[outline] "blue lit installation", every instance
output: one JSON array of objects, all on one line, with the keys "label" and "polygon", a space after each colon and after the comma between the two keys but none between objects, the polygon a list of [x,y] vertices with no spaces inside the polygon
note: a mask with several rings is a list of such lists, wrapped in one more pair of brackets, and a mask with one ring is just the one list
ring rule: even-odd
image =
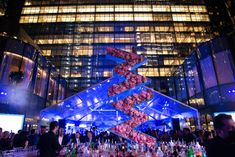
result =
[{"label": "blue lit installation", "polygon": [[[137,109],[143,112],[153,119],[156,120],[163,120],[169,118],[178,118],[182,119],[187,118],[196,118],[198,121],[198,112],[197,110],[182,103],[178,101],[166,96],[143,85],[148,83],[151,80],[148,80],[142,84],[131,89],[120,93],[114,96],[109,97],[108,92],[109,88],[116,84],[119,84],[125,81],[125,77],[115,77],[115,76],[87,89],[68,98],[57,104],[44,109],[40,113],[42,120],[49,120],[49,121],[62,119],[66,119],[74,121],[79,121],[80,125],[84,124],[88,126],[94,125],[105,130],[110,129],[119,124],[131,118],[126,114],[112,106],[111,104],[135,93],[139,93],[143,91],[151,90],[153,94],[152,98],[149,100],[134,106]],[[119,61],[116,57],[118,63],[123,63],[124,61],[119,58]],[[131,70],[132,70],[142,65],[135,65]],[[110,59],[111,55],[106,58]],[[145,59],[144,62],[148,62]]]}]

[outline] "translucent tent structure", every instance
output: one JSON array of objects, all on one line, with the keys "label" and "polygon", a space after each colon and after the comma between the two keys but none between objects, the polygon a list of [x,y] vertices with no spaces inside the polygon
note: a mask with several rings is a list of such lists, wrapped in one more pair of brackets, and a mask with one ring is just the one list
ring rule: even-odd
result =
[{"label": "translucent tent structure", "polygon": [[[134,93],[139,93],[143,91],[149,90],[150,88],[143,84],[132,89],[121,93],[114,97],[110,97],[108,94],[108,89],[115,84],[119,84],[126,79],[122,77],[116,77],[114,76],[94,86],[76,94],[64,100],[58,104],[49,107],[41,111],[40,115],[42,120],[52,121],[62,119],[77,123],[77,125],[95,126],[98,128],[102,128],[102,130],[106,130],[110,129],[119,124],[129,119],[129,115],[126,114],[112,106],[111,103],[125,98],[125,97]],[[149,100],[139,104],[136,104],[134,107],[148,115],[150,120],[158,120],[158,121],[171,118],[177,118],[181,119],[188,118],[195,118],[198,126],[199,126],[198,111],[195,109],[169,97],[151,89],[152,90],[153,94],[152,98]],[[135,66],[132,70],[142,65],[144,63]],[[124,61],[120,60],[117,60],[119,63]]]}]

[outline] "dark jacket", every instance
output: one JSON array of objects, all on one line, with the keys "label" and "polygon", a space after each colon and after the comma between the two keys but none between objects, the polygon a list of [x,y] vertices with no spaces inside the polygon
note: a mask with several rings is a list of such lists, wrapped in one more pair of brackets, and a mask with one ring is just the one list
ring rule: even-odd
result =
[{"label": "dark jacket", "polygon": [[2,138],[0,141],[0,150],[8,150],[12,149],[11,144],[11,139],[9,138]]},{"label": "dark jacket", "polygon": [[225,140],[217,136],[217,137],[214,138],[210,140],[209,141],[206,146],[206,149],[207,157],[234,157],[235,155],[235,144]]},{"label": "dark jacket", "polygon": [[[69,143],[69,139],[68,135],[64,135],[62,141],[61,145],[64,146],[65,146]],[[59,136],[57,136],[58,142],[59,140]]]},{"label": "dark jacket", "polygon": [[57,153],[63,148],[60,145],[56,136],[53,132],[50,131],[50,132],[43,134],[40,138],[37,146],[40,152],[40,157],[56,157]]},{"label": "dark jacket", "polygon": [[[72,143],[78,144],[80,143],[84,143],[84,139],[81,135],[79,138],[80,139],[76,139],[75,134],[74,134],[72,135],[71,136],[70,140],[71,142]],[[78,141],[80,142],[78,143]]]},{"label": "dark jacket", "polygon": [[96,137],[93,136],[91,139],[91,140],[86,136],[85,135],[84,142],[84,143],[88,142],[89,144],[89,142],[96,143],[97,142]]},{"label": "dark jacket", "polygon": [[29,141],[29,146],[32,146],[37,145],[39,139],[39,135],[37,134],[33,134],[28,137]]}]

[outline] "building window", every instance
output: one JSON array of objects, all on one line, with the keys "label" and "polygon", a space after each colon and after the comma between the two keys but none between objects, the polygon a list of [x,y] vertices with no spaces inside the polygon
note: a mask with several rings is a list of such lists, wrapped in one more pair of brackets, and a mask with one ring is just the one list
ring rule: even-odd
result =
[{"label": "building window", "polygon": [[134,14],[134,17],[135,21],[153,21],[153,17],[152,14]]},{"label": "building window", "polygon": [[152,10],[152,6],[150,5],[134,5],[134,12],[151,12]]},{"label": "building window", "polygon": [[76,32],[94,32],[94,27],[92,26],[82,26],[78,25],[75,29]]},{"label": "building window", "polygon": [[51,56],[51,50],[42,50],[43,57],[44,56]]},{"label": "building window", "polygon": [[133,14],[115,14],[115,21],[133,21],[134,19]]},{"label": "building window", "polygon": [[82,12],[91,13],[95,12],[95,6],[93,5],[87,5],[89,6],[85,5],[84,6],[82,5],[78,6],[77,7],[77,12]]},{"label": "building window", "polygon": [[114,15],[112,14],[96,14],[95,22],[96,21],[114,21]]},{"label": "building window", "polygon": [[27,7],[23,8],[22,14],[39,14],[40,10],[40,7]]},{"label": "building window", "polygon": [[38,19],[38,16],[21,16],[20,21],[20,23],[37,23]]},{"label": "building window", "polygon": [[194,27],[189,25],[189,26],[182,23],[174,23],[174,28],[176,32],[194,32]]},{"label": "building window", "polygon": [[124,28],[125,32],[129,32],[134,31],[134,27],[125,26],[127,27]]},{"label": "building window", "polygon": [[114,28],[110,26],[99,26],[101,27],[96,27],[96,31],[99,32],[113,32],[114,30]]},{"label": "building window", "polygon": [[158,77],[159,75],[158,68],[138,68],[138,74],[143,76],[150,77]]},{"label": "building window", "polygon": [[114,12],[114,6],[112,5],[97,5],[96,8],[96,12]]},{"label": "building window", "polygon": [[171,76],[171,68],[161,68],[159,69],[160,71],[160,76],[164,77],[167,76]]},{"label": "building window", "polygon": [[59,13],[76,13],[76,6],[60,6],[59,9]]},{"label": "building window", "polygon": [[56,22],[56,15],[40,15],[38,19],[39,24],[40,23],[44,23],[45,21],[45,23],[48,22]]},{"label": "building window", "polygon": [[171,14],[161,14],[157,13],[159,14],[153,14],[153,20],[156,21],[172,21],[172,17]]},{"label": "building window", "polygon": [[198,22],[202,21],[207,22],[209,21],[209,16],[204,14],[191,14],[191,17],[192,21],[200,21]]},{"label": "building window", "polygon": [[112,77],[112,72],[110,71],[104,71],[103,73],[103,77]]},{"label": "building window", "polygon": [[[74,46],[73,49],[73,55],[77,56],[81,56],[85,55],[89,56],[93,55],[93,47],[91,46]],[[79,63],[80,65],[80,62]]]},{"label": "building window", "polygon": [[135,42],[135,35],[133,34],[116,34],[115,37],[115,42],[118,43],[130,43]]},{"label": "building window", "polygon": [[175,38],[174,38],[173,34],[169,33],[156,33],[155,36],[155,41],[161,43],[170,43],[175,42]]},{"label": "building window", "polygon": [[57,22],[75,22],[75,15],[70,15],[72,14],[66,15],[68,14],[64,15],[58,15],[57,20]]},{"label": "building window", "polygon": [[133,5],[115,5],[115,12],[133,12]]},{"label": "building window", "polygon": [[196,6],[192,5],[190,6],[189,7],[189,11],[192,12],[205,13],[207,12],[207,10],[205,6],[200,6],[194,5]]},{"label": "building window", "polygon": [[153,9],[153,12],[171,12],[170,6],[168,5],[152,5]]},{"label": "building window", "polygon": [[94,39],[94,43],[113,43],[114,41],[114,35],[112,34],[96,34]]},{"label": "building window", "polygon": [[184,5],[172,5],[171,7],[171,11],[174,12],[188,12],[189,10],[188,11],[188,6]]},{"label": "building window", "polygon": [[174,21],[191,21],[190,14],[172,14],[173,20]]},{"label": "building window", "polygon": [[184,34],[180,33],[182,34],[177,33],[176,36],[176,41],[179,43],[195,43],[196,42],[195,37],[192,33],[192,35],[190,34]]},{"label": "building window", "polygon": [[76,16],[76,22],[85,21],[83,22],[90,21],[94,21],[95,17],[94,19],[95,15],[93,14],[79,14],[77,15]]},{"label": "building window", "polygon": [[57,6],[55,7],[51,7],[47,6],[49,7],[41,7],[40,12],[41,13],[57,13],[58,11],[58,7]]}]

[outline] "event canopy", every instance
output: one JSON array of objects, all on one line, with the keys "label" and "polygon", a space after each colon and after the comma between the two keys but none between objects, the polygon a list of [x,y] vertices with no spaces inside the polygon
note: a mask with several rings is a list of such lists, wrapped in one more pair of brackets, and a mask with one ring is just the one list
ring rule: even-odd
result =
[{"label": "event canopy", "polygon": [[[82,124],[86,124],[89,126],[93,125],[107,129],[112,127],[128,119],[129,116],[118,110],[114,108],[111,104],[114,100],[108,96],[108,88],[114,84],[118,84],[124,80],[121,78],[117,78],[113,77],[106,80],[92,87],[64,100],[58,104],[49,107],[41,111],[41,119],[53,120],[66,119],[71,120],[78,121]],[[141,104],[137,104],[135,107],[141,110],[147,114],[153,119],[158,120],[168,118],[198,118],[198,111],[195,109],[180,102],[162,94],[156,91],[153,91],[153,98],[150,100]],[[143,87],[134,89],[132,92],[137,93],[140,91],[150,89],[145,86]],[[123,93],[119,97],[121,100],[123,95],[129,95],[132,93]]]},{"label": "event canopy", "polygon": [[[131,118],[130,116],[119,110],[112,105],[113,102],[116,102],[134,94],[139,94],[144,91],[151,91],[151,98],[147,100],[133,106],[137,109],[148,115],[150,120],[160,120],[172,118],[196,118],[198,121],[198,111],[195,109],[180,102],[151,89],[144,85],[150,82],[148,78],[140,84],[137,84],[129,89],[127,88],[123,91],[118,93],[113,96],[108,95],[110,91],[109,90],[116,85],[121,85],[127,79],[121,76],[117,73],[114,72],[114,76],[94,86],[72,96],[64,100],[58,104],[51,106],[41,111],[41,116],[42,120],[48,120],[50,121],[55,120],[64,119],[72,121],[77,122],[77,124],[85,124],[89,126],[95,126],[106,129],[109,129]],[[122,64],[121,66],[117,66],[116,69],[127,74],[129,70],[130,76],[143,79],[143,77],[131,71],[135,69],[147,62],[148,61],[141,56],[136,54],[110,48],[108,51],[111,55],[107,55],[108,59],[114,60]],[[129,64],[133,61],[138,61],[133,59],[126,60],[126,58],[131,58],[129,57],[137,58],[139,62],[130,68],[128,68]],[[130,86],[132,81],[136,82],[135,79],[129,80],[127,81]],[[123,104],[122,109],[125,109],[125,104]]]}]

